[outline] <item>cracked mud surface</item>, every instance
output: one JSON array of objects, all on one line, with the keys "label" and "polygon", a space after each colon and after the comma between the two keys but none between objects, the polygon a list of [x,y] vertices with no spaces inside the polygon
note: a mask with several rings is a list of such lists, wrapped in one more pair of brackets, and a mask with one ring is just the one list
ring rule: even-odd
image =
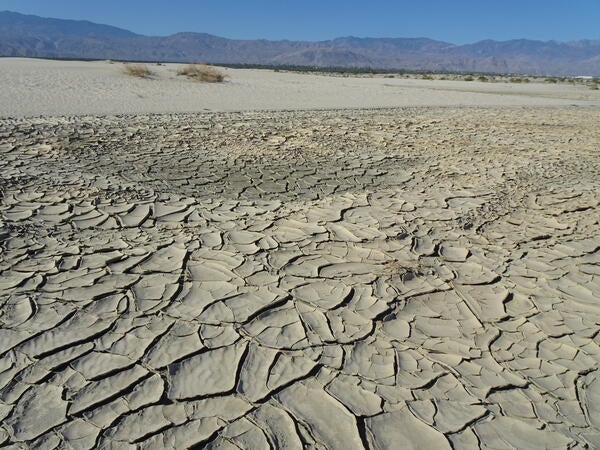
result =
[{"label": "cracked mud surface", "polygon": [[414,108],[400,110],[205,114],[0,120],[0,445],[15,448],[304,448],[327,449],[456,448],[600,448],[600,304],[600,111],[596,109],[486,109]]}]

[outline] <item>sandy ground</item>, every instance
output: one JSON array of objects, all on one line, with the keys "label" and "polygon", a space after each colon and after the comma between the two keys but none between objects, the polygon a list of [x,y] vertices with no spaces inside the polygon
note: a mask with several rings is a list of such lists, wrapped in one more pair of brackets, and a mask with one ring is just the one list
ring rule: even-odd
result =
[{"label": "sandy ground", "polygon": [[[263,72],[236,72],[231,85],[205,87],[180,81],[131,81],[108,63],[73,63],[73,73],[48,68],[56,63],[20,61],[10,67],[40,64],[47,72],[26,74],[44,80],[19,107],[22,114],[42,114],[52,107],[72,116],[0,119],[0,445],[11,448],[138,449],[226,448],[263,449],[533,449],[600,448],[600,155],[600,109],[573,98],[587,93],[574,88],[491,86],[512,91],[511,96],[403,87],[413,101],[481,101],[540,102],[548,106],[422,107],[371,110],[231,112],[120,116],[75,116],[77,104],[92,110],[129,105],[98,85],[89,89],[96,102],[73,103],[86,81],[103,78],[91,70],[83,76],[80,67],[101,68],[118,82],[138,86],[169,84],[206,93],[220,107],[253,103],[264,88],[264,102],[288,106],[301,97],[311,105],[357,101],[343,97],[312,98],[306,86],[328,92],[327,82],[357,94],[366,82],[379,97],[386,91],[382,81],[323,78]],[[268,79],[297,80],[300,95],[284,98],[267,96]],[[219,97],[209,89],[241,90],[242,77],[254,94],[241,98]],[[66,102],[54,104],[56,93],[27,104],[50,84],[61,87]],[[139,108],[160,107],[146,96]],[[66,94],[65,80],[73,76],[73,93]]]},{"label": "sandy ground", "polygon": [[526,106],[600,105],[600,91],[593,91],[584,86],[553,85],[538,83],[530,83],[526,85],[454,81],[372,78],[345,78],[289,73],[278,73],[268,70],[244,70],[222,69],[231,76],[226,83],[215,85],[196,83],[176,75],[179,65],[149,66],[156,74],[153,80],[136,79],[126,75],[121,63],[35,60],[31,59],[0,58],[0,117],[50,115],[144,113],[263,110],[283,110],[396,107],[409,106]]}]

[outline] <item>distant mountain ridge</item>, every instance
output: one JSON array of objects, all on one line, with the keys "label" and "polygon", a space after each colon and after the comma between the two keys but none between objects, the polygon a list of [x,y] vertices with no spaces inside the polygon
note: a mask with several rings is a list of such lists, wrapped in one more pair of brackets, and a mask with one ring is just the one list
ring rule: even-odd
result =
[{"label": "distant mountain ridge", "polygon": [[501,41],[485,40],[472,44],[460,45],[424,38],[372,38],[342,37],[326,41],[314,42],[296,41],[242,40],[228,39],[204,33],[178,33],[167,37],[143,36],[120,28],[83,21],[45,18],[5,11],[0,13],[0,56],[107,59],[184,62],[203,60],[207,62],[232,64],[297,65],[327,67],[366,67],[385,69],[538,74],[543,75],[587,75],[600,76],[600,40],[584,40],[569,42],[519,40]]}]

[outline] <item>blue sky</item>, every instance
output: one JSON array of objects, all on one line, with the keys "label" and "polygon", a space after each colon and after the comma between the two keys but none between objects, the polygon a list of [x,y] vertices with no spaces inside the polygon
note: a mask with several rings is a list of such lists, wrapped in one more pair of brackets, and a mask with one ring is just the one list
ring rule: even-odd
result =
[{"label": "blue sky", "polygon": [[372,0],[368,1],[346,0],[138,0],[0,0],[0,9],[51,17],[81,19],[113,25],[147,35],[166,35],[181,31],[205,32],[231,38],[250,39],[255,38],[305,40],[323,40],[341,36],[380,37],[427,37],[461,44],[486,39],[506,40],[516,38],[555,40],[600,39],[600,0],[426,0],[396,1]]}]

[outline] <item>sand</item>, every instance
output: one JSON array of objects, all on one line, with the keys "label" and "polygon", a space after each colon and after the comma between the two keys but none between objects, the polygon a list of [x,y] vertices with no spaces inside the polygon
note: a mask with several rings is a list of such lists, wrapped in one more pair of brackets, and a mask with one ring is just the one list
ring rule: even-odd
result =
[{"label": "sand", "polygon": [[37,59],[0,58],[0,117],[14,117],[48,115],[147,113],[225,111],[328,109],[421,106],[600,106],[600,91],[594,91],[585,86],[555,85],[540,83],[519,84],[431,80],[377,78],[344,78],[294,73],[278,73],[271,70],[247,70],[221,69],[230,76],[227,82],[220,84],[205,84],[193,82],[176,74],[181,65],[169,64],[163,66],[147,65],[155,74],[154,79],[140,79],[125,75],[122,63],[36,60]]},{"label": "sand", "polygon": [[[451,448],[554,449],[600,447],[599,399],[600,235],[600,108],[552,106],[412,107],[374,110],[214,112],[186,114],[89,115],[0,118],[0,444],[16,448],[247,448],[338,449]],[[564,102],[564,98],[464,93],[494,100]],[[354,80],[327,78],[327,82],[353,84]],[[309,75],[280,75],[310,81]]]}]

